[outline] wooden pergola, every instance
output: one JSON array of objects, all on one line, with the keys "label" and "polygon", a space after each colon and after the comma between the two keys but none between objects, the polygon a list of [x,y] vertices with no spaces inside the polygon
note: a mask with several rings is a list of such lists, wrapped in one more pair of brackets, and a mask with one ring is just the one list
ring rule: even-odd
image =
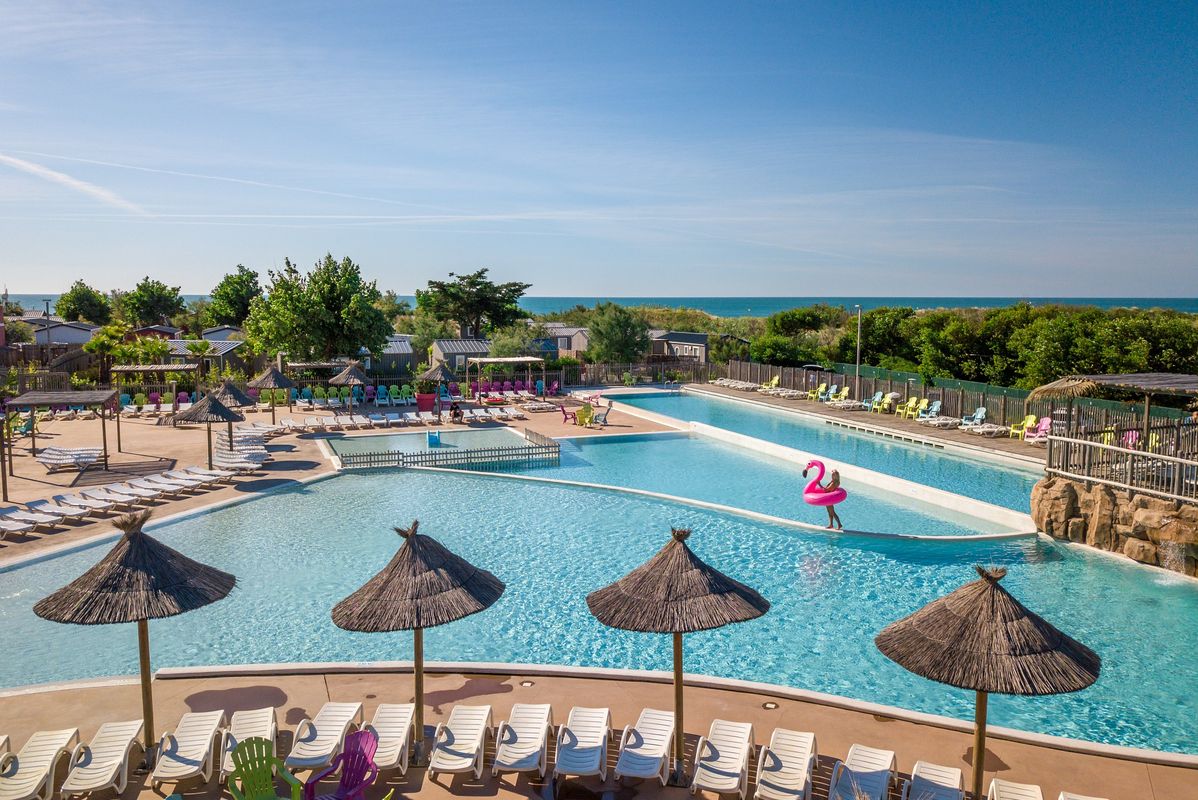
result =
[{"label": "wooden pergola", "polygon": [[[34,415],[37,408],[63,406],[79,406],[98,409],[101,429],[103,452],[103,460],[105,471],[109,466],[109,457],[106,433],[106,419],[108,406],[117,395],[117,391],[113,389],[99,390],[57,391],[29,391],[5,403],[6,410],[27,410]],[[7,476],[15,475],[13,460],[13,442],[5,440],[4,426],[0,425],[0,462],[2,462],[7,451],[7,472],[0,463],[0,475],[3,479],[0,489],[2,489],[3,499],[7,502]],[[31,438],[31,454],[36,456],[36,426],[30,428]],[[119,412],[116,416],[119,438]]]},{"label": "wooden pergola", "polygon": [[1044,398],[1059,398],[1069,400],[1069,420],[1066,427],[1072,428],[1072,400],[1077,397],[1086,396],[1099,392],[1103,388],[1120,391],[1133,392],[1144,396],[1143,428],[1142,433],[1145,443],[1149,441],[1151,403],[1154,396],[1198,397],[1198,375],[1165,373],[1128,373],[1124,374],[1090,375],[1070,375],[1036,388],[1028,395],[1028,401]]},{"label": "wooden pergola", "polygon": [[466,384],[470,383],[470,365],[476,365],[478,372],[477,380],[482,381],[481,372],[483,366],[492,364],[509,365],[516,366],[525,365],[528,379],[531,383],[531,371],[534,364],[539,364],[542,372],[542,386],[546,386],[546,375],[544,358],[528,356],[519,357],[472,357],[467,359]]}]

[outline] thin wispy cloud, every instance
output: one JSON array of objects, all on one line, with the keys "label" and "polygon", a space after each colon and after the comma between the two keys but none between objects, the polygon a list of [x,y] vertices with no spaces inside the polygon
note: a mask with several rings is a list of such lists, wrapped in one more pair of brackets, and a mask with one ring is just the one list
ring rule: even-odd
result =
[{"label": "thin wispy cloud", "polygon": [[100,203],[138,215],[148,214],[143,208],[121,197],[112,191],[64,173],[49,168],[39,164],[12,156],[0,152],[0,164],[6,165],[12,168],[92,198]]}]

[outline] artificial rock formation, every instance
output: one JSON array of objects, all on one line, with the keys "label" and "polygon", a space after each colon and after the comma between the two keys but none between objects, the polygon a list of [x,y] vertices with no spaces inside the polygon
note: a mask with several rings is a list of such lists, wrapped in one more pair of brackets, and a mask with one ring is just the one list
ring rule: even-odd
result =
[{"label": "artificial rock formation", "polygon": [[1137,561],[1198,577],[1198,505],[1120,490],[1101,484],[1088,484],[1055,476],[1046,476],[1032,490],[1031,512],[1038,529],[1053,537],[1123,554]]}]

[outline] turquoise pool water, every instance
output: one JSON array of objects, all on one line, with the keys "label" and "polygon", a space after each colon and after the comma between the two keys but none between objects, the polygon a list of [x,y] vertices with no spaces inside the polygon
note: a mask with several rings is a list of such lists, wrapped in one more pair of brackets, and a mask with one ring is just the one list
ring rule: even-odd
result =
[{"label": "turquoise pool water", "polygon": [[[629,487],[728,505],[821,526],[828,524],[825,509],[811,506],[802,501],[802,491],[807,482],[800,466],[778,459],[757,456],[743,448],[684,434],[654,434],[637,436],[600,436],[563,440],[560,467],[542,467],[527,472],[534,476]],[[1007,532],[1009,528],[932,505],[919,504],[869,487],[855,485],[838,511],[846,528],[876,532],[937,535]]]},{"label": "turquoise pool water", "polygon": [[381,433],[368,436],[341,437],[331,436],[326,440],[333,451],[339,454],[395,451],[414,452],[428,449],[428,435],[430,431],[439,435],[440,441],[437,447],[446,448],[469,449],[497,447],[515,447],[527,444],[522,435],[510,428],[501,426],[476,430],[438,428],[398,433]]},{"label": "turquoise pool water", "polygon": [[[878,629],[970,579],[974,562],[1009,567],[1005,585],[1031,607],[1104,656],[1099,683],[1075,695],[1032,699],[992,697],[993,724],[1110,743],[1192,752],[1198,733],[1198,628],[1198,584],[1037,539],[1000,542],[919,542],[828,537],[675,504],[609,492],[438,472],[375,471],[346,474],[164,526],[154,533],[189,555],[239,575],[238,590],[215,605],[178,618],[151,622],[156,667],[254,662],[410,659],[411,636],[350,634],[331,625],[330,608],[385,564],[400,542],[390,527],[419,517],[423,530],[501,577],[509,584],[503,599],[485,613],[426,632],[426,655],[431,659],[536,662],[668,670],[669,639],[606,629],[587,613],[584,596],[644,561],[666,541],[670,526],[693,527],[692,545],[703,558],[759,589],[774,605],[760,620],[686,637],[688,671],[771,682],[965,718],[972,714],[972,695],[918,679],[880,656],[871,642]],[[106,545],[0,573],[0,639],[11,644],[0,663],[0,686],[135,672],[136,638],[134,626],[67,626],[39,620],[30,610],[35,601],[91,566],[108,549]]]},{"label": "turquoise pool water", "polygon": [[[1030,490],[1040,476],[1038,472],[973,460],[942,450],[904,444],[814,421],[791,413],[758,409],[741,402],[691,393],[673,394],[653,394],[615,396],[618,401],[683,420],[700,422],[860,466],[1023,512],[1030,511]],[[866,422],[869,415],[857,414]]]}]

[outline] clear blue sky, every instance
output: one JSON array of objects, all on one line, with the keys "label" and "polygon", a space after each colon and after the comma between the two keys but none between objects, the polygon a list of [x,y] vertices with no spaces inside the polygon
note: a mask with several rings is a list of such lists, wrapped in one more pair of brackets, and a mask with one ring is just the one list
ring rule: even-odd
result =
[{"label": "clear blue sky", "polygon": [[65,4],[0,0],[0,278],[12,292],[58,291],[80,276],[104,289],[130,285],[147,273],[201,293],[238,262],[266,271],[288,257],[308,265],[326,251],[353,257],[384,287],[408,293],[430,278],[487,265],[498,278],[530,280],[534,294],[803,295],[846,294],[1198,295],[1198,3],[843,3],[837,2],[617,3],[225,3]]}]

